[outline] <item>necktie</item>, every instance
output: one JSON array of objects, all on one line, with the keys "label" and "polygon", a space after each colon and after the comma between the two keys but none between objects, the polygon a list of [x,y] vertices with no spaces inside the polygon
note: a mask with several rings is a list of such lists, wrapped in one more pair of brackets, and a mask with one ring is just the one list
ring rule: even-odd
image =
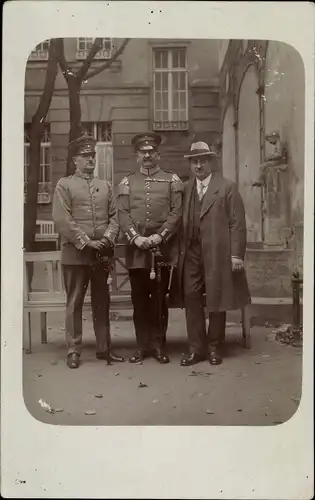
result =
[{"label": "necktie", "polygon": [[206,186],[202,183],[200,183],[199,190],[199,200],[201,201],[205,193]]}]

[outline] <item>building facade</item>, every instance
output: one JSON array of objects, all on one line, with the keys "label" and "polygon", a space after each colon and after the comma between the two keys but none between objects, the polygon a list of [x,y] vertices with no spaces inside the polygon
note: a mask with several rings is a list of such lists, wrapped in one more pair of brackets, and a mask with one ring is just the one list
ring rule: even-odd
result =
[{"label": "building facade", "polygon": [[[302,273],[303,251],[304,161],[305,81],[303,61],[297,51],[289,45],[273,41],[243,40],[225,40],[220,42],[219,50],[221,115],[220,130],[222,137],[222,166],[223,174],[237,183],[244,201],[247,221],[249,277],[253,293],[264,295],[264,287],[268,289],[269,296],[287,296],[291,294],[291,276],[294,271]],[[278,168],[269,168],[267,177],[262,186],[253,186],[259,177],[261,171],[260,166],[270,155],[271,146],[266,139],[266,134],[279,133],[279,143],[283,153],[283,160],[278,162]]]},{"label": "building facade", "polygon": [[[80,95],[82,123],[86,131],[93,134],[97,140],[97,175],[111,179],[115,187],[123,176],[136,168],[134,153],[131,146],[131,139],[136,133],[154,130],[162,135],[161,158],[161,167],[172,170],[185,179],[188,175],[188,163],[182,157],[189,147],[192,137],[196,135],[211,143],[217,139],[220,127],[218,42],[214,40],[175,40],[131,39],[121,56],[106,70],[83,83]],[[59,179],[66,174],[67,147],[69,139],[69,106],[67,86],[63,75],[59,70],[42,143],[41,172],[38,201],[38,219],[50,220],[53,189]],[[25,76],[25,175],[28,167],[28,127],[37,108],[44,83],[49,47],[49,41],[36,46],[28,61]],[[81,65],[94,39],[83,38],[65,39],[65,56],[71,67],[75,69]],[[93,62],[93,69],[110,57],[115,48],[120,46],[122,40],[103,39],[103,47]]]},{"label": "building facade", "polygon": [[[247,264],[249,281],[252,294],[260,296],[287,297],[291,295],[291,278],[294,271],[302,272],[303,248],[305,79],[302,59],[292,47],[279,42],[250,40],[177,40],[131,39],[121,56],[107,69],[83,83],[80,95],[82,123],[86,131],[93,134],[97,140],[97,175],[111,179],[115,187],[125,174],[137,168],[130,140],[136,133],[155,130],[162,135],[161,156],[161,167],[176,172],[184,181],[189,175],[188,162],[182,158],[193,138],[217,145],[221,154],[221,167],[224,175],[237,183],[244,201],[247,221]],[[69,110],[68,91],[64,77],[59,70],[42,142],[41,172],[38,200],[38,219],[43,222],[51,220],[51,206],[53,190],[59,178],[66,174],[66,161],[69,136]],[[47,63],[49,44],[45,41],[33,51],[28,61],[25,76],[25,172],[28,165],[28,127],[37,108],[44,83]],[[272,132],[278,132],[281,146],[285,152],[280,168],[268,170],[267,182],[260,186],[253,186],[259,177],[262,164],[269,155],[271,147],[265,137]],[[71,68],[79,68],[94,40],[85,38],[72,39],[65,39],[65,54]],[[103,38],[103,47],[93,62],[93,68],[103,63],[123,41]]]}]

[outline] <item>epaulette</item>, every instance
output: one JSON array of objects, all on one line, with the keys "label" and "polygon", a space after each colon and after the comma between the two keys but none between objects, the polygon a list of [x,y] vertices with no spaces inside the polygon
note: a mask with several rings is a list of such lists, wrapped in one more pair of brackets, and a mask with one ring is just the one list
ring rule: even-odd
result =
[{"label": "epaulette", "polygon": [[134,176],[134,172],[132,172],[128,174],[123,177],[119,184],[120,185],[128,185],[129,182],[128,177],[132,176],[133,174]]},{"label": "epaulette", "polygon": [[117,196],[124,195],[129,195],[129,191],[130,187],[129,185],[129,181],[128,177],[129,177],[135,173],[133,172],[131,172],[122,178],[122,179],[118,185],[117,192]]},{"label": "epaulette", "polygon": [[163,169],[164,172],[172,174],[172,182],[182,182],[180,178],[179,178],[177,174],[170,170],[165,170]]},{"label": "epaulette", "polygon": [[173,173],[172,178],[172,182],[180,182],[180,183],[182,182],[178,175],[175,173]]}]

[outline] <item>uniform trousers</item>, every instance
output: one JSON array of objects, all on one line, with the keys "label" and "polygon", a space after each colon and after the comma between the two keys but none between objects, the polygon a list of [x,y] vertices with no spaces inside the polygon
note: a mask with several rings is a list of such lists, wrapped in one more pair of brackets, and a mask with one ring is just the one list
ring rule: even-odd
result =
[{"label": "uniform trousers", "polygon": [[95,265],[63,265],[63,276],[67,298],[66,309],[66,316],[65,325],[68,354],[72,353],[76,353],[80,355],[82,348],[82,314],[84,299],[89,283],[91,284],[91,301],[93,321],[93,325],[96,338],[96,352],[99,353],[106,351],[106,339],[109,334],[110,323],[109,320],[109,309],[110,301],[109,290],[107,282],[108,276],[108,271],[107,264],[98,263]]},{"label": "uniform trousers", "polygon": [[205,286],[204,271],[202,257],[202,249],[199,239],[193,239],[187,250],[184,263],[183,276],[184,299],[186,320],[187,332],[190,352],[204,355],[212,347],[216,347],[223,343],[225,335],[226,315],[226,311],[214,312],[209,313],[209,320],[208,331],[206,331],[206,321],[204,309],[205,305],[204,301]]},{"label": "uniform trousers", "polygon": [[[161,281],[159,287],[157,277],[153,280],[150,279],[150,269],[130,269],[129,273],[131,288],[131,295],[133,307],[133,318],[137,343],[137,347],[142,350],[147,350],[161,348],[165,345],[168,322],[168,309],[165,297],[168,289],[169,276],[170,270],[168,266],[161,266]],[[159,313],[159,303],[161,308]]]}]

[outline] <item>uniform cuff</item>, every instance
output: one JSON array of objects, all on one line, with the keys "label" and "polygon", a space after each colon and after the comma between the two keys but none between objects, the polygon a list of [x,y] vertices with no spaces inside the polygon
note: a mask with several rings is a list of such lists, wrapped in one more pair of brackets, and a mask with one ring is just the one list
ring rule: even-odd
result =
[{"label": "uniform cuff", "polygon": [[166,242],[171,235],[173,233],[168,229],[166,228],[160,232],[157,232],[158,235],[162,237],[163,241]]},{"label": "uniform cuff", "polygon": [[78,250],[83,250],[91,240],[90,239],[87,235],[84,235],[79,237],[79,241],[74,245]]},{"label": "uniform cuff", "polygon": [[115,244],[115,237],[114,239],[110,230],[106,230],[103,236],[103,238],[105,238],[109,240],[112,246],[116,245]]},{"label": "uniform cuff", "polygon": [[130,228],[124,233],[129,243],[132,244],[135,239],[139,236],[140,236],[140,234],[136,232],[134,228]]}]

